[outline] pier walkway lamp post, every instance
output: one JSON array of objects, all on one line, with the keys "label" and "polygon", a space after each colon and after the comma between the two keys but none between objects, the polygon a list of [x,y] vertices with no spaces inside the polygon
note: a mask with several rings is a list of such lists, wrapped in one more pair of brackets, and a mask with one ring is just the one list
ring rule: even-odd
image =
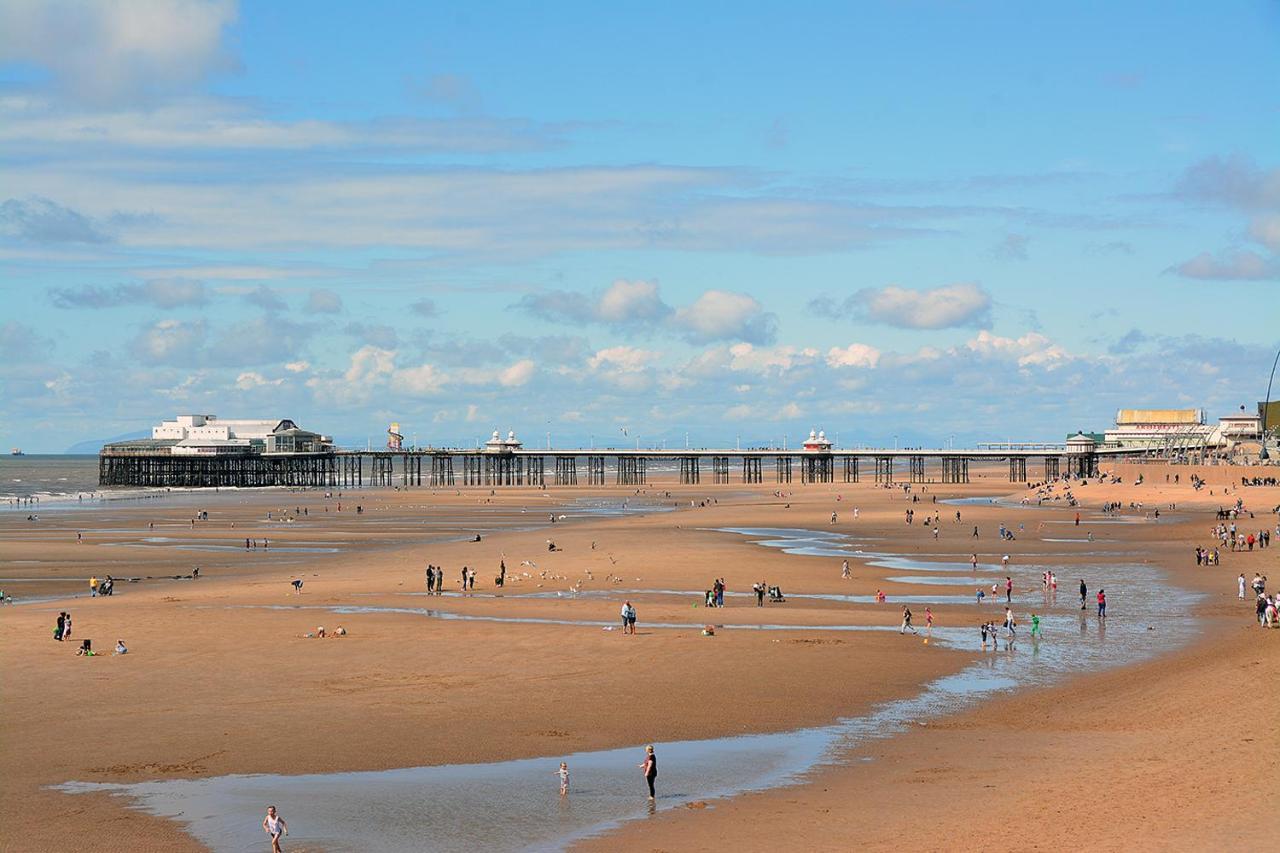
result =
[{"label": "pier walkway lamp post", "polygon": [[1277,367],[1280,362],[1280,351],[1278,349],[1269,378],[1266,395],[1263,405],[1261,428],[1261,448],[1259,457],[1260,461],[1265,461],[1269,459],[1269,456],[1266,445],[1267,439],[1267,418],[1270,406],[1272,385]]}]

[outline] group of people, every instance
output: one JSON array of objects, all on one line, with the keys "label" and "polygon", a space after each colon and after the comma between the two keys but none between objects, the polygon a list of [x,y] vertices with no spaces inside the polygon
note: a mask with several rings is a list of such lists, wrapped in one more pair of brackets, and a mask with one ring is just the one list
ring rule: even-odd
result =
[{"label": "group of people", "polygon": [[[425,573],[428,594],[442,595],[445,581],[444,568],[437,566],[428,563]],[[460,571],[460,583],[462,591],[473,591],[477,574],[475,570],[464,565]],[[505,582],[506,573],[505,562],[500,565],[500,574],[496,580],[497,586],[501,587]]]},{"label": "group of people", "polygon": [[[1277,612],[1280,607],[1280,594],[1270,595],[1266,592],[1267,577],[1256,572],[1250,585],[1255,597],[1255,607],[1256,617],[1260,625],[1265,628],[1280,627],[1280,619]],[[1238,597],[1243,601],[1246,597],[1246,583],[1244,574],[1240,574],[1238,578]]]},{"label": "group of people", "polygon": [[112,576],[108,575],[104,579],[100,579],[95,576],[90,578],[89,583],[91,597],[104,596],[109,596],[113,595],[114,587],[114,580]]}]

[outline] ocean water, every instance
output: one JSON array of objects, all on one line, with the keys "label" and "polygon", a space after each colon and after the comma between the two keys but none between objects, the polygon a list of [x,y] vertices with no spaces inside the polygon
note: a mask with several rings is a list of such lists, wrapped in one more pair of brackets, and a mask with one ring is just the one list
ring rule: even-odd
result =
[{"label": "ocean water", "polygon": [[85,499],[101,491],[98,485],[98,460],[96,455],[31,455],[15,456],[7,455],[0,456],[0,505],[8,505],[16,499],[39,498],[41,502],[75,500],[82,495]]}]

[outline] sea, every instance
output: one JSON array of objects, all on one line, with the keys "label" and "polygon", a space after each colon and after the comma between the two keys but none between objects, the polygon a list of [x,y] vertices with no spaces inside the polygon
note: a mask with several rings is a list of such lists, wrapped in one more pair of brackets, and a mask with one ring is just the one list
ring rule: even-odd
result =
[{"label": "sea", "polygon": [[76,501],[82,496],[86,500],[93,496],[100,496],[103,490],[98,486],[98,457],[94,454],[37,454],[39,455],[0,456],[0,506],[6,506],[17,500],[37,498],[42,502]]}]

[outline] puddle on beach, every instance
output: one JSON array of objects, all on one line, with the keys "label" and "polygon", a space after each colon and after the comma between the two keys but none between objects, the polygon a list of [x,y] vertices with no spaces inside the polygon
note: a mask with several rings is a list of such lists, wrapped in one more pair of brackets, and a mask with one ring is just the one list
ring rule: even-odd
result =
[{"label": "puddle on beach", "polygon": [[[134,808],[181,822],[195,838],[216,850],[249,849],[261,843],[260,817],[264,802],[277,802],[293,827],[293,842],[332,851],[455,850],[552,850],[648,814],[638,770],[642,745],[627,748],[481,764],[308,775],[243,775],[125,784],[70,782],[58,787],[68,793],[103,791],[128,798]],[[656,744],[661,764],[658,810],[795,783],[816,767],[836,761],[866,760],[857,748],[941,716],[976,706],[998,692],[1054,682],[1070,674],[1110,667],[1154,656],[1186,641],[1196,629],[1188,613],[1195,596],[1168,585],[1149,565],[1073,566],[1071,578],[1084,573],[1092,588],[1107,587],[1111,622],[1103,625],[1067,591],[1041,608],[1044,639],[1032,642],[1024,625],[1015,646],[986,654],[959,672],[930,682],[915,697],[884,703],[865,715],[841,720],[837,724],[782,733]],[[408,613],[438,619],[574,626],[596,630],[614,625],[609,621],[484,616],[424,608],[300,605],[263,605],[272,609],[320,610],[335,613]],[[841,534],[772,528],[725,531],[762,538],[758,544],[800,554],[819,549],[821,556],[848,556],[856,542]],[[725,630],[897,631],[895,611],[885,625],[724,625]],[[934,629],[934,643],[945,648],[977,650],[978,633],[975,627]],[[894,581],[922,585],[955,586],[975,579],[920,575]],[[935,571],[950,564],[909,560],[891,555],[874,555],[881,563]],[[1021,589],[1039,588],[1038,573],[1044,566],[1012,566]],[[560,760],[568,761],[572,777],[570,797],[560,799],[555,771]],[[696,630],[697,624],[645,624],[641,628]],[[633,591],[612,589],[589,592],[597,598],[625,595]],[[862,596],[788,595],[862,602]],[[999,618],[998,602],[972,614]],[[701,595],[675,590],[647,590],[650,595]],[[553,591],[509,596],[551,598]],[[1019,613],[1027,609],[1025,593],[1017,597]]]}]

